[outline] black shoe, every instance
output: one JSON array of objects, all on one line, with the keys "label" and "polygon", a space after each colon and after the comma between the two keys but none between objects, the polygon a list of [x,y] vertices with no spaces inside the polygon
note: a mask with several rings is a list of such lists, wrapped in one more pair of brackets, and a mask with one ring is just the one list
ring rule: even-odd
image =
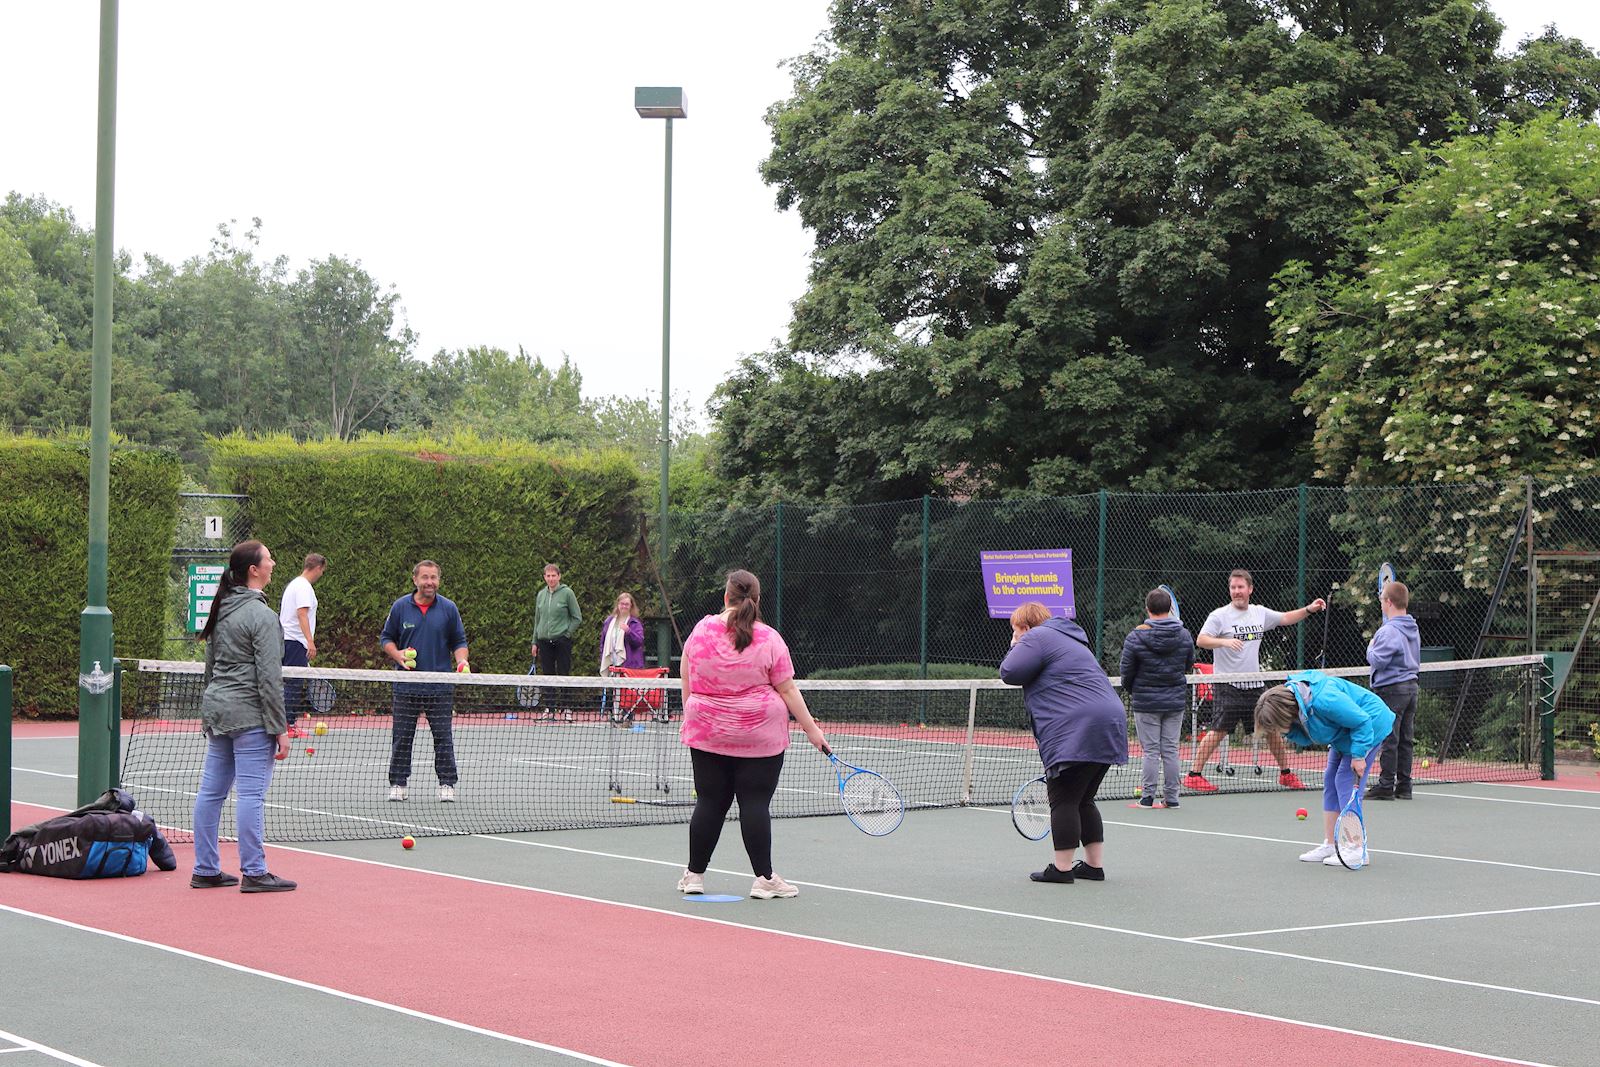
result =
[{"label": "black shoe", "polygon": [[1165,802],[1165,807],[1168,809],[1175,809],[1180,807],[1180,800],[1174,799],[1169,801]]},{"label": "black shoe", "polygon": [[1142,795],[1139,800],[1138,803],[1140,807],[1150,808],[1154,806],[1154,797],[1151,795]]},{"label": "black shoe", "polygon": [[206,875],[194,874],[191,878],[190,887],[198,889],[207,888],[217,888],[228,887],[239,884],[240,878],[225,872],[220,872],[213,875]]},{"label": "black shoe", "polygon": [[1364,799],[1386,801],[1396,799],[1397,794],[1394,788],[1390,787],[1376,786],[1371,786],[1364,795]]},{"label": "black shoe", "polygon": [[1039,882],[1064,883],[1071,884],[1074,880],[1074,874],[1070,871],[1065,872],[1058,870],[1053,863],[1048,865],[1042,871],[1031,872],[1029,876],[1032,881]]},{"label": "black shoe", "polygon": [[1409,800],[1413,799],[1413,793],[1409,790],[1403,791],[1403,792],[1397,789],[1394,794],[1395,799],[1402,800]]},{"label": "black shoe", "polygon": [[297,888],[297,883],[279,877],[269,872],[259,876],[245,875],[239,890],[244,893],[278,892],[291,891]]},{"label": "black shoe", "polygon": [[1072,877],[1079,880],[1094,881],[1104,881],[1106,877],[1103,868],[1091,866],[1082,860],[1074,863],[1070,873]]}]

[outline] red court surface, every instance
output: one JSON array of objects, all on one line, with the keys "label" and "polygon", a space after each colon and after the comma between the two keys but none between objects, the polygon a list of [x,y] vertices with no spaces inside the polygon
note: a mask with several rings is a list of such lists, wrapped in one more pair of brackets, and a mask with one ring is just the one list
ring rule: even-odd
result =
[{"label": "red court surface", "polygon": [[[1033,1064],[1042,1057],[1088,1064],[1172,1061],[1291,1067],[1384,1060],[1426,1067],[1491,1062],[1480,1057],[1023,975],[759,930],[664,910],[607,903],[322,855],[274,851],[274,858],[303,888],[290,894],[256,895],[187,888],[190,851],[179,848],[179,871],[123,880],[72,882],[17,875],[0,876],[0,902],[14,907],[623,1063],[657,1065],[781,1062],[919,1064]],[[55,813],[18,804],[12,814],[20,825]],[[748,906],[783,909],[786,901],[748,902]]]}]

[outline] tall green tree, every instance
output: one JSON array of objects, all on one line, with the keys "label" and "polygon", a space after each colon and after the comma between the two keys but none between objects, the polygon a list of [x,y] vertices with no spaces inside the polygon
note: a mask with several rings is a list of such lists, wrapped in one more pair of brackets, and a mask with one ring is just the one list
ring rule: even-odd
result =
[{"label": "tall green tree", "polygon": [[[1162,488],[1285,484],[1310,475],[1310,426],[1291,397],[1299,375],[1275,356],[1266,304],[1272,275],[1293,259],[1320,270],[1338,251],[1361,187],[1412,146],[1438,142],[1456,125],[1487,128],[1535,98],[1581,106],[1600,81],[1585,63],[1535,62],[1535,47],[1497,56],[1501,27],[1480,0],[1344,0],[1340,2],[979,0],[838,0],[824,44],[793,62],[794,93],[768,110],[774,146],[762,173],[815,236],[811,275],[783,350],[751,358],[714,399],[726,468],[747,494],[858,499],[918,493],[1074,492],[1106,486]],[[1574,61],[1593,53],[1565,42]]]}]

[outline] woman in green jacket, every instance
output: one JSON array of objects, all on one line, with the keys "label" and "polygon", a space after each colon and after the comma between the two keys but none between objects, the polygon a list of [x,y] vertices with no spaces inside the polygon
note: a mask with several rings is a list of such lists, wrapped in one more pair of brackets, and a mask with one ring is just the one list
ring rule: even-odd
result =
[{"label": "woman in green jacket", "polygon": [[[243,893],[295,890],[297,884],[268,872],[264,852],[264,800],[276,759],[287,756],[288,738],[282,692],[282,629],[277,615],[267,604],[262,591],[269,582],[275,563],[266,547],[253,539],[234,546],[226,573],[221,577],[202,636],[206,643],[204,686],[201,702],[202,727],[207,740],[207,751],[194,809],[195,863],[191,888],[239,887]],[[242,879],[221,871],[218,839],[222,803],[237,783],[236,822]]]}]

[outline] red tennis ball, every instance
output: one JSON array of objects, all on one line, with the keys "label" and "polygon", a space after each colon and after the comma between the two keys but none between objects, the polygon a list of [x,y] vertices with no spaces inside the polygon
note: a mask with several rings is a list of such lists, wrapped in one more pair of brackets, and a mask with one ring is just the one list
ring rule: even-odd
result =
[{"label": "red tennis ball", "polygon": [[1297,809],[1295,813],[1297,819],[1304,821],[1308,816],[1307,809],[1302,807]]},{"label": "red tennis ball", "polygon": [[307,747],[304,752],[309,756],[314,755],[315,751],[315,747]]},{"label": "red tennis ball", "polygon": [[413,848],[415,844],[415,840],[411,836],[407,836],[401,839],[401,844],[404,849],[409,850]]}]

